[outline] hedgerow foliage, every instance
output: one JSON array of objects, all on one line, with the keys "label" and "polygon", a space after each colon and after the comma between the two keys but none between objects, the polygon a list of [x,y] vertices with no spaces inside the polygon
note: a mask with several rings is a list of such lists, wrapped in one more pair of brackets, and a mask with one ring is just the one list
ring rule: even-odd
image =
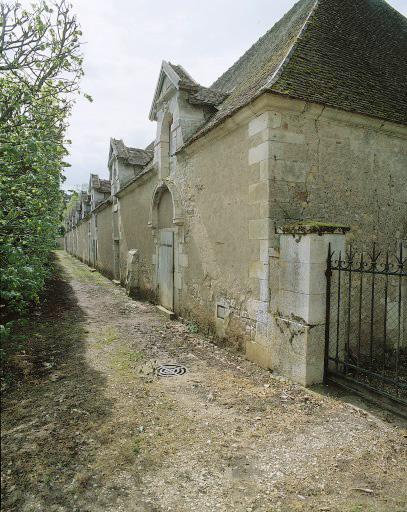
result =
[{"label": "hedgerow foliage", "polygon": [[26,11],[18,3],[0,4],[0,204],[1,304],[3,321],[3,335],[7,334],[13,318],[18,318],[26,310],[28,305],[39,300],[39,295],[47,276],[49,255],[55,245],[60,219],[61,198],[60,185],[66,150],[65,132],[75,93],[79,92],[79,79],[83,74],[79,40],[81,33],[70,5],[63,0],[52,3],[42,1]]}]

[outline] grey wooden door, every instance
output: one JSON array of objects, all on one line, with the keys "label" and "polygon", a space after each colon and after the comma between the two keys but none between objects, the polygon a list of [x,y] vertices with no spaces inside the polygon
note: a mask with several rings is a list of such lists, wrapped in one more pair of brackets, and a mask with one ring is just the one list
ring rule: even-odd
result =
[{"label": "grey wooden door", "polygon": [[165,230],[161,230],[160,233],[159,254],[158,271],[159,298],[162,306],[172,311],[173,309],[173,297],[174,275],[174,235],[173,231]]}]

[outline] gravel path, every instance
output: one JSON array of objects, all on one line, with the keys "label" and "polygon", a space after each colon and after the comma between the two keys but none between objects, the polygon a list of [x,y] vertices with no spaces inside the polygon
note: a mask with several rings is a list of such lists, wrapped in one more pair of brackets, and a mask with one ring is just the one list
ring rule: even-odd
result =
[{"label": "gravel path", "polygon": [[[151,304],[130,300],[122,289],[63,252],[57,252],[63,270],[50,286],[48,300],[29,327],[31,350],[26,349],[25,378],[17,388],[7,390],[3,399],[2,432],[2,510],[24,512],[142,512],[282,511],[394,512],[407,510],[406,431],[401,421],[387,414],[348,403],[346,398],[311,391],[277,378],[247,361],[240,355],[214,345],[208,337],[195,333],[195,326],[168,320]],[[160,364],[182,364],[188,369],[183,376],[157,377],[153,370]]]}]

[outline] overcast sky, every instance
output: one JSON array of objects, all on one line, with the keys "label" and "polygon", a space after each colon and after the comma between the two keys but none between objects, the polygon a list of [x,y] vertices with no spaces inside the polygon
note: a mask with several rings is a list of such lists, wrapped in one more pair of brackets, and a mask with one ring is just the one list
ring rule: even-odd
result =
[{"label": "overcast sky", "polygon": [[[296,0],[208,0],[192,2],[185,0],[166,1],[158,0],[71,0],[81,25],[84,36],[85,76],[82,82],[82,90],[92,96],[94,100],[92,104],[82,98],[78,100],[72,115],[68,135],[72,142],[69,160],[71,167],[65,172],[67,179],[63,187],[68,189],[87,184],[90,171],[104,177],[108,177],[107,164],[110,137],[121,138],[129,146],[143,148],[155,138],[155,123],[149,121],[148,116],[162,59],[181,65],[202,85],[209,85],[229,67],[260,37],[292,7]],[[390,0],[389,4],[407,16],[407,0]]]}]

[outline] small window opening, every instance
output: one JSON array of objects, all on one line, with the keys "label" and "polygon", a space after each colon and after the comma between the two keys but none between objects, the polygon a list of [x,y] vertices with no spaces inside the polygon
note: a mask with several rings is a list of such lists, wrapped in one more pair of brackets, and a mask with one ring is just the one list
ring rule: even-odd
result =
[{"label": "small window opening", "polygon": [[226,309],[225,307],[221,305],[217,305],[217,318],[224,319],[225,319],[226,315]]}]

